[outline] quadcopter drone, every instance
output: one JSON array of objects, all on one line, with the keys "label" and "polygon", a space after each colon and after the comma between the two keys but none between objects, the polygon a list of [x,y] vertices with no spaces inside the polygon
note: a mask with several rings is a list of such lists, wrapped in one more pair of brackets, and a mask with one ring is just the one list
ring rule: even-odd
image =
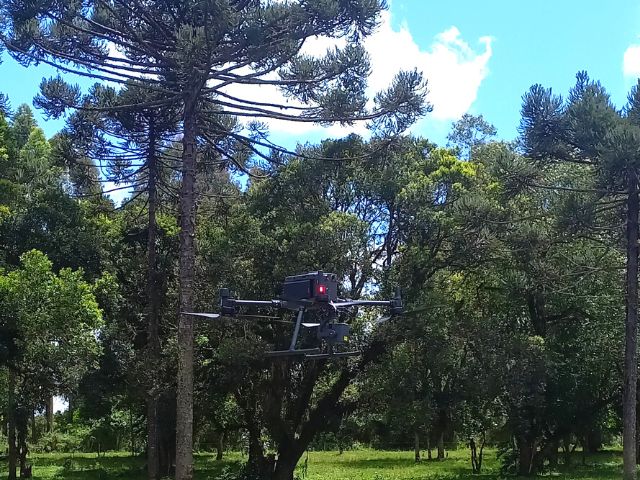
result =
[{"label": "quadcopter drone", "polygon": [[[184,314],[212,319],[237,316],[252,317],[251,315],[239,315],[239,307],[246,307],[282,309],[296,311],[297,315],[289,349],[266,352],[269,357],[301,356],[307,359],[320,359],[337,358],[360,355],[360,351],[344,351],[340,349],[350,341],[350,324],[339,322],[339,314],[355,307],[388,307],[388,316],[377,319],[378,324],[403,313],[403,306],[399,288],[393,300],[351,300],[338,298],[338,278],[336,274],[319,271],[285,277],[281,298],[272,300],[245,300],[233,298],[228,288],[223,288],[220,292],[220,313],[183,312]],[[319,346],[315,348],[297,348],[297,345],[301,327],[316,329],[316,335]],[[316,322],[303,322],[304,314],[311,311],[318,313]]]}]

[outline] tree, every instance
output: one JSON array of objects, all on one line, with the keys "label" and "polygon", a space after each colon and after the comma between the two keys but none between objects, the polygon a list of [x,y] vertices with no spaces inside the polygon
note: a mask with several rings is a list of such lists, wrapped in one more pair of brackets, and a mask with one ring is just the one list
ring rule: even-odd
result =
[{"label": "tree", "polygon": [[495,137],[497,133],[496,128],[484,119],[482,115],[476,116],[466,113],[461,118],[452,124],[452,130],[447,136],[448,144],[457,148],[464,159],[471,159],[477,148],[486,143]]},{"label": "tree", "polygon": [[[367,142],[353,136],[300,149],[296,156],[281,157],[281,165],[271,169],[269,177],[253,179],[245,199],[223,198],[217,201],[226,204],[225,216],[210,216],[201,222],[199,268],[206,275],[198,281],[210,287],[218,282],[220,273],[227,276],[225,284],[244,296],[270,296],[279,294],[276,287],[288,273],[319,268],[336,273],[344,280],[343,296],[362,297],[368,288],[379,283],[383,289],[392,258],[397,252],[397,213],[394,205],[406,179],[406,167],[420,157],[425,143],[406,137],[391,144],[378,140]],[[273,361],[262,356],[265,349],[278,348],[290,339],[290,329],[279,324],[205,330],[200,337],[205,365],[198,368],[203,389],[215,379],[233,394],[242,413],[242,422],[249,435],[249,469],[259,476],[290,479],[301,455],[317,434],[339,428],[340,421],[363,400],[351,394],[368,365],[377,362],[385,348],[382,330],[374,334],[357,315],[350,318],[354,325],[353,347],[365,351],[361,362],[344,362],[331,367],[323,362]],[[266,454],[261,431],[267,432],[278,453],[275,459]],[[198,302],[205,306],[216,300],[204,291]]]},{"label": "tree", "polygon": [[[163,299],[157,255],[158,229],[157,215],[162,197],[162,191],[174,190],[165,172],[172,168],[175,159],[174,148],[168,140],[177,127],[177,112],[166,107],[142,108],[135,110],[119,110],[117,105],[129,105],[144,97],[154,99],[154,92],[134,86],[126,86],[117,91],[113,88],[96,85],[82,100],[83,108],[73,113],[67,120],[67,126],[60,136],[60,143],[67,147],[62,153],[67,164],[76,170],[100,164],[104,178],[93,178],[94,185],[106,180],[118,185],[113,190],[132,189],[131,195],[119,208],[124,207],[140,197],[144,198],[147,212],[146,283],[147,346],[144,354],[148,373],[141,378],[147,380],[147,461],[149,478],[156,479],[170,474],[170,463],[159,456],[159,409],[160,385],[157,367],[161,360],[160,321],[160,310]],[[48,100],[41,96],[36,100],[47,108]],[[98,188],[94,195],[100,195],[102,188]],[[111,104],[111,108],[104,107]]]},{"label": "tree", "polygon": [[[22,268],[0,275],[0,301],[2,305],[2,315],[0,322],[3,329],[14,331],[13,354],[8,360],[9,376],[9,480],[16,479],[16,459],[19,448],[21,472],[26,471],[26,452],[27,420],[34,407],[54,395],[68,392],[75,387],[86,370],[90,368],[98,353],[98,346],[94,334],[101,324],[100,311],[93,295],[91,286],[82,279],[82,272],[63,269],[56,275],[52,270],[52,263],[41,253],[34,250],[21,256]],[[79,364],[76,358],[83,358],[88,360]]]},{"label": "tree", "polygon": [[20,149],[27,143],[33,129],[37,125],[31,109],[27,104],[21,104],[16,111],[12,119],[12,125],[13,141],[16,149]]},{"label": "tree", "polygon": [[607,93],[600,83],[591,80],[585,72],[580,72],[566,102],[541,85],[534,85],[523,98],[521,130],[525,152],[533,159],[543,165],[549,162],[560,161],[589,168],[593,175],[593,184],[589,190],[598,195],[601,201],[625,206],[626,296],[624,387],[623,392],[623,419],[624,479],[636,479],[636,395],[637,373],[638,275],[638,216],[639,212],[638,185],[638,162],[637,147],[640,136],[638,113],[640,106],[640,93],[637,85],[630,94],[628,106],[622,115],[616,111]]},{"label": "tree", "polygon": [[88,275],[98,276],[101,269],[101,226],[93,214],[101,207],[95,204],[75,202],[65,191],[66,184],[63,169],[54,163],[50,144],[41,129],[34,126],[25,143],[20,149],[13,148],[11,141],[15,136],[14,124],[10,124],[5,132],[4,158],[0,157],[3,167],[0,173],[0,203],[4,209],[0,221],[0,243],[2,247],[3,263],[13,267],[18,265],[20,255],[28,250],[37,249],[46,253],[57,268],[68,267],[83,268]]}]

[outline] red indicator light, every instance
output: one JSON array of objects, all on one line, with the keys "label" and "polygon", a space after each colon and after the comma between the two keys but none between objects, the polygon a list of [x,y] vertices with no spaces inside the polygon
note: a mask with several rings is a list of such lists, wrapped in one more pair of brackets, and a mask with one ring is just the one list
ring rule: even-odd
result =
[{"label": "red indicator light", "polygon": [[320,284],[317,287],[317,291],[319,295],[324,295],[327,293],[327,289],[326,285]]}]

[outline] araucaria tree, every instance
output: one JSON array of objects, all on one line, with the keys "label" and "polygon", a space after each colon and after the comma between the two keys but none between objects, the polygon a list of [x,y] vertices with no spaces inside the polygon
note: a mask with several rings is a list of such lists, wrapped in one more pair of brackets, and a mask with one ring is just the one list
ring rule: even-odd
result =
[{"label": "araucaria tree", "polygon": [[[53,64],[63,71],[117,84],[141,84],[158,94],[155,98],[132,99],[132,104],[94,107],[105,110],[175,106],[181,113],[179,132],[182,140],[180,205],[179,306],[181,311],[192,310],[195,257],[196,168],[199,147],[205,144],[221,159],[245,169],[247,159],[254,155],[260,157],[269,145],[262,122],[271,119],[295,122],[340,123],[369,120],[371,127],[386,135],[401,132],[428,109],[424,102],[425,85],[419,72],[400,72],[387,90],[380,92],[369,103],[366,92],[369,62],[360,40],[373,31],[385,2],[381,0],[315,0],[280,2],[265,0],[154,1],[124,0],[88,0],[84,2],[46,0],[42,1],[3,2],[0,13],[3,20],[0,37],[10,54],[25,65],[38,62]],[[176,479],[192,479],[192,459],[193,323],[188,316],[180,316],[177,400]],[[60,115],[66,108],[81,108],[79,90],[54,79],[44,83],[43,90]],[[344,39],[344,46],[330,49],[320,58],[303,54],[304,43],[317,36]],[[254,100],[247,95],[257,87],[281,91],[281,100]],[[246,125],[235,119],[255,121]]]},{"label": "araucaria tree", "polygon": [[[574,207],[584,217],[581,227],[589,229],[602,212],[619,209],[624,220],[625,230],[622,242],[626,255],[625,305],[626,309],[623,399],[623,451],[625,480],[636,479],[636,432],[638,289],[639,186],[640,158],[637,150],[640,139],[640,89],[638,85],[630,92],[628,106],[621,112],[617,111],[605,89],[597,82],[590,79],[585,72],[580,72],[566,102],[560,97],[539,85],[534,85],[524,97],[521,126],[525,152],[543,168],[558,162],[572,165],[575,170],[582,169],[590,174],[588,182],[578,190],[562,184],[545,185],[547,188],[591,193],[590,201],[578,203]],[[614,217],[613,224],[600,226],[599,230],[610,232],[609,241],[617,242],[621,233],[618,219]]]}]

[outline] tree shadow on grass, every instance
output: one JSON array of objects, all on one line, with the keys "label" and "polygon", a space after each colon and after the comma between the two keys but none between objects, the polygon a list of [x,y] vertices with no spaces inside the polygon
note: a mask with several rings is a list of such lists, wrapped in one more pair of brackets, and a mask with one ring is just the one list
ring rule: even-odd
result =
[{"label": "tree shadow on grass", "polygon": [[135,480],[146,478],[144,468],[144,460],[138,457],[128,457],[120,456],[114,457],[78,456],[69,454],[64,456],[39,456],[32,459],[34,480],[56,479],[67,480],[104,480],[120,478]]}]

